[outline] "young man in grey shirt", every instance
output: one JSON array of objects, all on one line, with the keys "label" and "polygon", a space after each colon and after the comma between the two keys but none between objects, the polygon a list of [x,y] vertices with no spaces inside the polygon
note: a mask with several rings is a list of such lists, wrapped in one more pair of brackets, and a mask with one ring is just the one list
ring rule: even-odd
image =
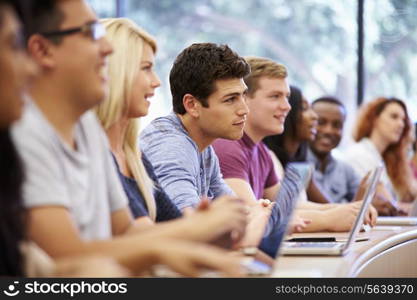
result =
[{"label": "young man in grey shirt", "polygon": [[173,113],[165,117],[157,118],[148,127],[144,129],[140,137],[140,146],[151,162],[162,186],[177,206],[182,210],[188,207],[195,207],[200,201],[200,197],[206,197],[212,199],[223,194],[232,194],[231,190],[225,183],[220,173],[218,160],[211,145],[216,138],[239,139],[242,135],[248,109],[245,101],[246,85],[242,79],[251,71],[248,64],[228,47],[206,43],[204,44],[194,44],[182,51],[177,58],[170,73],[170,82],[173,101]]}]

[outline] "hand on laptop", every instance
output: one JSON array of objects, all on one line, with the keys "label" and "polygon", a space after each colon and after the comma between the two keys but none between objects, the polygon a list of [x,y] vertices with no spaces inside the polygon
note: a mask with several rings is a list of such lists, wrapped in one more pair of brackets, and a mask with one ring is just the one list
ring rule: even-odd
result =
[{"label": "hand on laptop", "polygon": [[392,195],[386,188],[382,183],[378,183],[377,190],[372,202],[373,205],[377,210],[380,216],[406,216],[407,214],[405,211],[398,207],[394,198]]},{"label": "hand on laptop", "polygon": [[328,218],[328,231],[338,232],[349,231],[352,227],[356,219],[362,205],[362,201],[355,201],[357,202],[352,202],[348,204],[342,204],[336,207],[329,209],[326,211]]},{"label": "hand on laptop", "polygon": [[372,227],[376,225],[377,217],[378,217],[378,213],[374,206],[372,205],[370,205],[367,212],[364,217],[364,224]]},{"label": "hand on laptop", "polygon": [[189,277],[196,277],[201,276],[203,271],[211,270],[218,271],[227,276],[236,277],[244,276],[243,269],[241,263],[241,259],[236,257],[231,257],[228,252],[215,247],[198,243],[175,240],[164,240],[164,243],[156,244],[152,258],[155,263],[166,265],[174,271],[182,275]]},{"label": "hand on laptop", "polygon": [[247,213],[242,201],[236,197],[226,196],[221,196],[211,202],[206,198],[202,198],[200,204],[192,214],[185,214],[193,230],[197,231],[201,237],[201,240],[214,242],[215,244],[229,249],[233,244],[242,239],[244,235],[247,222]]},{"label": "hand on laptop", "polygon": [[372,202],[372,204],[376,209],[381,216],[406,216],[407,214],[405,211],[400,208],[398,208],[396,204],[391,200],[386,198],[383,194],[377,192]]}]

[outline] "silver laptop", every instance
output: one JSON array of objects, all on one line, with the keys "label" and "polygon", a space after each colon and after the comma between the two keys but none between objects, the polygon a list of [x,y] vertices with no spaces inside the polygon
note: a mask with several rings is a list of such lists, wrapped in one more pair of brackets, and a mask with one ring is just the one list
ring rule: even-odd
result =
[{"label": "silver laptop", "polygon": [[353,226],[350,232],[347,242],[340,242],[336,241],[332,242],[283,242],[278,254],[287,255],[333,255],[338,256],[346,254],[350,247],[354,242],[362,226],[364,217],[375,194],[377,184],[379,181],[383,169],[381,165],[372,171],[367,181],[366,189],[363,203]]}]

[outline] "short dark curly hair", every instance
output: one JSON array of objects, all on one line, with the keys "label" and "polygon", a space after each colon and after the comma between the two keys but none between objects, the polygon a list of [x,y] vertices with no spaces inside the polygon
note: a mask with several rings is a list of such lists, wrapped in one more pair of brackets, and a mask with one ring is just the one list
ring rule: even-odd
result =
[{"label": "short dark curly hair", "polygon": [[226,45],[219,45],[212,43],[195,43],[185,49],[177,56],[170,73],[170,86],[173,99],[173,109],[175,113],[182,115],[186,113],[183,103],[183,98],[185,94],[190,94],[200,101],[204,107],[208,107],[207,99],[215,90],[215,81],[223,79],[243,78],[250,73],[250,67],[246,61]]}]

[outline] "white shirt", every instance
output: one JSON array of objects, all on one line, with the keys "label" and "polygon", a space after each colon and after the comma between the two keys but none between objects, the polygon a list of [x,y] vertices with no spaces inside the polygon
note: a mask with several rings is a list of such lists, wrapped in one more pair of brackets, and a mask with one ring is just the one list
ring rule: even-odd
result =
[{"label": "white shirt", "polygon": [[384,168],[381,177],[381,181],[394,197],[396,194],[393,185],[388,175],[384,161],[381,155],[372,141],[368,138],[363,138],[357,143],[350,147],[344,154],[342,158],[346,163],[353,167],[356,173],[362,178],[370,171],[378,166],[382,164]]}]

